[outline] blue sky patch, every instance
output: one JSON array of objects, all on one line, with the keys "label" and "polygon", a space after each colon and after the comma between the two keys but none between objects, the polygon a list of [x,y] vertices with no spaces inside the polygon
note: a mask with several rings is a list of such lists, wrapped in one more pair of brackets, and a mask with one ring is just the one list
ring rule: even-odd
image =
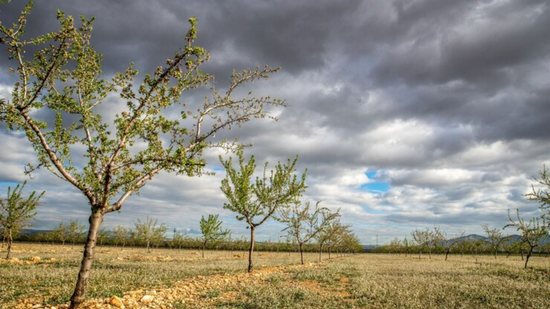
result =
[{"label": "blue sky patch", "polygon": [[361,190],[373,192],[380,192],[384,193],[388,191],[390,188],[390,184],[386,182],[378,181],[376,182],[362,184],[360,187]]}]

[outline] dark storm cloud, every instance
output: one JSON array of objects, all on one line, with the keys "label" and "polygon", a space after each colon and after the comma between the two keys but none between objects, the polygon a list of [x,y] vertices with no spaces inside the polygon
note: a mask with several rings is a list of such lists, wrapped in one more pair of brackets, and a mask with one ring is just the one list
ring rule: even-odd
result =
[{"label": "dark storm cloud", "polygon": [[[506,221],[506,209],[522,208],[528,216],[536,213],[536,204],[526,202],[523,197],[539,167],[549,161],[550,137],[550,35],[550,3],[544,0],[504,1],[435,0],[269,1],[182,1],[108,0],[88,1],[38,0],[31,15],[28,33],[32,35],[56,29],[55,12],[57,7],[73,15],[96,16],[93,44],[104,56],[104,70],[107,77],[134,61],[141,72],[149,72],[183,46],[188,17],[197,15],[199,22],[199,44],[210,50],[212,59],[204,68],[216,76],[217,86],[223,87],[232,69],[267,65],[283,67],[273,78],[249,86],[257,95],[270,95],[286,99],[290,106],[277,112],[279,122],[254,121],[232,131],[219,134],[218,138],[238,139],[255,146],[246,150],[261,160],[278,161],[300,154],[299,169],[309,171],[309,200],[321,199],[331,208],[341,208],[346,222],[362,232],[375,225],[381,234],[400,236],[415,228],[437,224],[456,230],[466,227],[477,232],[482,222],[500,226]],[[245,233],[241,224],[221,208],[223,197],[219,191],[220,177],[192,179],[164,175],[131,200],[125,210],[133,215],[113,217],[105,223],[131,225],[135,218],[150,214],[150,204],[158,204],[159,221],[184,228],[196,229],[201,214],[220,212],[232,228]],[[22,137],[7,133],[2,129],[0,181],[17,181],[23,178],[20,168],[34,156]],[[80,201],[67,187],[48,198],[51,207],[43,210],[42,224],[55,220],[55,212],[61,210],[85,221],[85,211],[68,210]],[[14,76],[8,77],[6,56],[2,49],[0,56],[0,96],[8,97]],[[390,189],[383,194],[361,190],[362,185],[373,181],[364,174],[368,171],[378,171],[379,181],[387,182]],[[0,20],[14,20],[24,1],[14,1],[0,7]],[[110,118],[122,108],[114,98],[100,108]],[[54,189],[55,180],[38,174],[34,186]],[[211,166],[219,165],[217,157],[224,152],[213,151],[206,154]],[[279,233],[279,226],[267,227],[263,238]],[[189,99],[199,98],[202,93],[194,93]],[[371,240],[370,235],[359,235],[364,240]]]}]

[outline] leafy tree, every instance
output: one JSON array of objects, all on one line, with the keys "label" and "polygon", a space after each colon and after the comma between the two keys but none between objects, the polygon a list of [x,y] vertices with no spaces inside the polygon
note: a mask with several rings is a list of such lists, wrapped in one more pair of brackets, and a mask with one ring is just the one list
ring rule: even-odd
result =
[{"label": "leafy tree", "polygon": [[544,211],[543,216],[550,219],[550,171],[544,165],[542,169],[539,173],[539,177],[535,179],[538,186],[533,185],[531,193],[527,194],[528,200],[536,201],[540,203],[540,208]]},{"label": "leafy tree", "polygon": [[531,219],[527,221],[520,217],[519,209],[517,209],[516,212],[517,221],[512,218],[509,212],[509,223],[503,228],[513,227],[511,228],[516,228],[517,231],[521,233],[521,241],[528,246],[528,251],[525,260],[524,268],[527,268],[529,259],[533,252],[534,248],[540,246],[540,242],[544,237],[548,235],[549,231],[548,225],[544,217],[540,218],[536,217]]},{"label": "leafy tree", "polygon": [[78,221],[74,220],[70,221],[68,225],[66,225],[67,233],[67,239],[74,247],[75,243],[79,242],[84,238],[85,232],[85,226],[81,224]]},{"label": "leafy tree", "polygon": [[[102,77],[102,56],[91,47],[93,19],[81,18],[80,25],[76,26],[72,17],[58,11],[59,30],[32,38],[25,35],[25,26],[32,6],[29,2],[17,20],[11,27],[0,23],[0,44],[5,46],[19,80],[14,85],[11,99],[0,99],[0,117],[10,129],[24,131],[37,156],[38,165],[29,166],[28,173],[39,167],[45,168],[80,191],[84,196],[91,211],[88,231],[79,272],[70,307],[75,308],[83,301],[91,267],[99,229],[105,214],[119,211],[128,199],[162,171],[192,176],[200,174],[205,164],[202,154],[207,147],[229,145],[211,141],[217,133],[242,124],[252,119],[268,117],[267,105],[282,106],[285,102],[267,97],[254,98],[250,93],[242,98],[234,98],[235,90],[247,82],[266,78],[277,70],[268,67],[233,73],[227,89],[219,92],[213,85],[213,77],[199,70],[200,66],[210,58],[208,52],[194,43],[197,36],[197,22],[195,18],[189,18],[190,25],[183,48],[152,73],[145,75],[142,83],[136,82],[138,71],[132,64],[123,72],[115,74],[111,81]],[[114,115],[114,122],[103,118],[97,109],[116,93],[125,104],[124,111]],[[183,95],[198,87],[205,87],[213,92],[199,103],[181,99]],[[49,120],[40,116],[54,114],[56,120]]]},{"label": "leafy tree", "polygon": [[[328,221],[315,237],[318,245],[319,257],[319,262],[323,261],[322,260],[322,253],[324,248],[326,247],[330,248],[332,244],[336,242],[338,235],[343,227],[339,220],[340,216],[339,215]],[[330,250],[329,252],[329,259],[330,257]]]},{"label": "leafy tree", "polygon": [[248,258],[248,272],[252,272],[253,268],[253,263],[252,256],[254,249],[255,242],[254,233],[256,228],[264,223],[275,214],[275,212],[281,208],[297,202],[299,198],[306,188],[305,181],[306,174],[304,172],[299,178],[295,173],[295,167],[298,159],[290,160],[285,164],[278,162],[274,170],[267,172],[268,164],[266,163],[264,167],[263,176],[257,177],[253,182],[253,176],[256,166],[254,156],[251,156],[247,163],[245,161],[242,149],[237,151],[238,161],[238,169],[234,168],[231,157],[225,161],[220,155],[220,160],[225,169],[227,174],[221,183],[221,189],[228,201],[223,207],[238,214],[236,219],[246,222],[250,231],[250,242]]},{"label": "leafy tree", "polygon": [[163,225],[158,226],[157,220],[147,217],[145,221],[138,219],[135,224],[135,232],[134,237],[137,244],[141,244],[146,246],[148,252],[150,252],[151,245],[157,245],[161,243],[164,239],[165,234],[167,230],[167,226]]},{"label": "leafy tree", "polygon": [[230,231],[222,228],[222,224],[223,222],[219,219],[219,215],[215,215],[209,214],[207,218],[201,216],[200,224],[200,228],[202,235],[202,256],[204,259],[204,252],[206,248],[208,243],[210,243],[222,240],[229,235]]},{"label": "leafy tree", "polygon": [[112,239],[115,246],[121,246],[124,248],[128,241],[131,237],[131,231],[129,228],[119,225],[114,228],[112,235]]},{"label": "leafy tree", "polygon": [[488,243],[494,255],[495,260],[497,257],[498,251],[504,238],[503,234],[501,230],[496,228],[492,228],[489,226],[485,224],[486,225],[482,225],[482,227],[484,231],[487,236]]},{"label": "leafy tree", "polygon": [[26,182],[21,185],[17,185],[13,191],[11,187],[8,187],[7,197],[4,199],[0,199],[0,223],[3,239],[5,239],[7,244],[7,252],[6,259],[10,259],[13,240],[20,232],[23,227],[27,225],[37,212],[35,210],[38,205],[40,199],[44,194],[45,192],[38,194],[34,191],[26,198],[21,194]]},{"label": "leafy tree", "polygon": [[311,240],[318,234],[335,218],[339,216],[339,212],[330,212],[329,208],[320,207],[318,201],[313,208],[309,201],[303,204],[298,203],[282,209],[280,213],[279,221],[287,224],[287,227],[282,231],[286,231],[295,240],[299,247],[300,256],[302,266],[304,263],[303,250],[303,246]]}]

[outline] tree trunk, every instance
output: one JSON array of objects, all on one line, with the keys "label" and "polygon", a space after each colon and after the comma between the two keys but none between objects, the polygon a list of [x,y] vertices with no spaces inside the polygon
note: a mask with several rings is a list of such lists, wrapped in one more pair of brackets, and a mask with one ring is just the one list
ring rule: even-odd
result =
[{"label": "tree trunk", "polygon": [[151,252],[150,247],[150,240],[147,240],[146,242],[147,252],[150,253]]},{"label": "tree trunk", "polygon": [[11,257],[11,251],[13,239],[12,234],[11,228],[8,232],[7,241],[7,252],[6,259],[10,259]]},{"label": "tree trunk", "polygon": [[77,282],[72,296],[71,297],[71,302],[69,308],[78,308],[81,303],[83,302],[86,289],[93,260],[98,231],[103,219],[104,214],[99,210],[93,208],[89,220],[89,228],[85,245],[79,273],[78,274]]},{"label": "tree trunk", "polygon": [[530,247],[530,248],[526,256],[525,260],[524,269],[527,269],[529,258],[531,257],[534,247]]},{"label": "tree trunk", "polygon": [[203,242],[202,251],[202,258],[206,257],[205,256],[205,251],[207,242],[205,241]]},{"label": "tree trunk", "polygon": [[446,250],[445,259],[445,261],[447,261],[450,250],[450,248]]},{"label": "tree trunk", "polygon": [[520,249],[521,260],[523,261],[524,259],[523,249]]},{"label": "tree trunk", "polygon": [[318,261],[321,262],[322,260],[322,245],[319,245],[319,254]]},{"label": "tree trunk", "polygon": [[250,226],[250,242],[248,258],[248,273],[251,273],[253,270],[253,260],[252,256],[254,249],[255,242],[254,235],[254,226]]},{"label": "tree trunk", "polygon": [[299,247],[301,260],[301,264],[304,265],[303,247],[303,243],[299,243]]}]

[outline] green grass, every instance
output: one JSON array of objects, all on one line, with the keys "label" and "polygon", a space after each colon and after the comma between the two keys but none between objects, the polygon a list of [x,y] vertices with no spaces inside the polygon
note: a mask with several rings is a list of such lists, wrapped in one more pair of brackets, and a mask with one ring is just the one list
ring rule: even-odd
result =
[{"label": "green grass", "polygon": [[[138,248],[120,249],[108,247],[99,249],[88,292],[88,298],[107,298],[114,295],[122,296],[129,291],[168,288],[194,277],[227,274],[221,277],[232,282],[205,285],[192,301],[173,299],[169,303],[175,308],[422,308],[550,308],[550,258],[536,257],[532,259],[532,267],[524,271],[520,257],[499,257],[496,261],[493,257],[450,256],[446,262],[443,256],[424,257],[396,255],[362,254],[338,258],[308,267],[297,266],[273,269],[258,277],[241,277],[246,268],[246,254],[242,252],[207,252],[206,258],[202,259],[197,251],[159,249],[150,253]],[[24,262],[19,264],[0,262],[0,307],[9,307],[26,299],[53,304],[67,303],[75,280],[81,252],[80,247],[17,244],[15,255]],[[257,269],[272,266],[296,264],[299,260],[298,254],[260,252],[256,257]],[[316,259],[316,254],[307,254],[306,260],[313,263]],[[40,262],[29,262],[32,256],[40,256]]]}]

